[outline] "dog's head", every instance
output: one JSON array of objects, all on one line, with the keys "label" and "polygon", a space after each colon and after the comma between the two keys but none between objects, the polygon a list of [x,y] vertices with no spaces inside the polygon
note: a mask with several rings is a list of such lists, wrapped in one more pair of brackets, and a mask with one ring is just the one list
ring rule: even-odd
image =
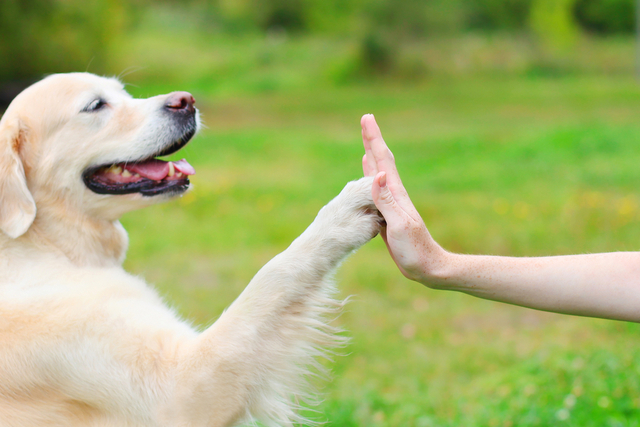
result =
[{"label": "dog's head", "polygon": [[184,91],[143,99],[133,99],[118,80],[85,73],[51,75],[23,91],[11,104],[0,121],[0,229],[13,239],[25,233],[35,219],[37,206],[58,203],[97,218],[114,220],[127,211],[148,205],[184,193],[190,186],[188,176],[196,172],[186,161],[166,162],[154,158],[174,153],[185,146],[198,130],[199,118],[192,96]]}]

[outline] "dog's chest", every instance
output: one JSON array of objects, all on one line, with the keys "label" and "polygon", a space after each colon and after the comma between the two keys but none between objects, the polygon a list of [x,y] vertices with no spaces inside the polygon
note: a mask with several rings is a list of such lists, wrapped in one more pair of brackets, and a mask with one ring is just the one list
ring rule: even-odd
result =
[{"label": "dog's chest", "polygon": [[100,407],[108,402],[115,407],[127,408],[133,404],[139,408],[152,407],[161,390],[168,389],[167,379],[156,376],[159,366],[175,363],[176,351],[180,343],[195,337],[195,332],[166,307],[154,291],[141,281],[121,271],[106,269],[58,269],[45,276],[36,270],[12,274],[11,279],[0,282],[0,400],[3,395],[22,393],[28,398],[30,389],[53,388],[66,398]]}]

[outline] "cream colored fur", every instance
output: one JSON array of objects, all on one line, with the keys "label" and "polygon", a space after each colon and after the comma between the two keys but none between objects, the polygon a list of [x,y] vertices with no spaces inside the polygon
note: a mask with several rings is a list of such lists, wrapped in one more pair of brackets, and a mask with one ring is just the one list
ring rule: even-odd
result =
[{"label": "cream colored fur", "polygon": [[[0,349],[0,427],[146,426],[227,426],[258,419],[269,425],[289,425],[300,420],[296,414],[298,403],[305,393],[305,378],[326,348],[342,343],[324,319],[339,310],[341,304],[331,298],[330,275],[345,257],[377,234],[380,220],[370,195],[371,180],[367,178],[348,184],[339,196],[322,209],[310,227],[283,252],[262,268],[240,296],[212,326],[200,334],[174,314],[145,282],[126,273],[121,266],[127,247],[127,234],[117,220],[122,213],[168,199],[163,196],[143,197],[139,194],[116,196],[94,194],[84,186],[80,176],[85,167],[125,158],[136,159],[157,151],[157,145],[167,127],[166,118],[158,113],[167,95],[142,100],[130,98],[118,81],[87,74],[52,75],[19,94],[0,121]],[[80,114],[83,107],[98,95],[108,100],[108,109],[98,114]]]}]

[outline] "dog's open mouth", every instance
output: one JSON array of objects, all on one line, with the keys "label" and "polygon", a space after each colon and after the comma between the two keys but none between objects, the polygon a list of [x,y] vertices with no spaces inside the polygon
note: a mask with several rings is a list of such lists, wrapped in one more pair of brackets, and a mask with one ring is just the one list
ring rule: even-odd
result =
[{"label": "dog's open mouth", "polygon": [[166,193],[181,193],[188,189],[190,183],[188,177],[195,174],[195,169],[184,159],[177,161],[166,161],[154,158],[174,153],[185,145],[195,132],[189,134],[153,157],[138,161],[121,162],[88,168],[82,175],[85,185],[94,192],[100,194],[121,195],[125,194],[140,193],[145,196],[153,196]]},{"label": "dog's open mouth", "polygon": [[85,179],[85,184],[93,191],[99,194],[111,194],[115,195],[137,193],[149,196],[167,192],[181,192],[186,190],[189,185],[188,176],[195,174],[195,169],[184,159],[175,162],[152,159],[141,162],[120,163],[101,167]]}]

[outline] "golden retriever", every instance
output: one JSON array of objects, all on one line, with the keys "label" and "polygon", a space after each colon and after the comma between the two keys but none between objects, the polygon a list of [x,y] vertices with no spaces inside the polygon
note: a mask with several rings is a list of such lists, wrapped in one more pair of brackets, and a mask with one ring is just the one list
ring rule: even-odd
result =
[{"label": "golden retriever", "polygon": [[371,178],[352,182],[320,212],[310,227],[285,250],[262,268],[239,297],[214,324],[201,334],[175,315],[145,282],[126,273],[121,267],[129,241],[118,219],[123,213],[179,196],[190,188],[189,176],[195,172],[187,161],[167,162],[154,158],[176,152],[194,136],[199,127],[199,116],[190,93],[178,92],[145,99],[133,99],[118,80],[85,73],[52,75],[28,88],[13,101],[0,121],[0,374],[0,425],[16,427],[47,426],[224,426],[259,420],[268,425],[291,425],[302,420],[296,411],[305,392],[305,379],[324,350],[342,341],[324,319],[342,306],[332,298],[330,276],[343,258],[378,234],[381,220],[370,197]]}]

